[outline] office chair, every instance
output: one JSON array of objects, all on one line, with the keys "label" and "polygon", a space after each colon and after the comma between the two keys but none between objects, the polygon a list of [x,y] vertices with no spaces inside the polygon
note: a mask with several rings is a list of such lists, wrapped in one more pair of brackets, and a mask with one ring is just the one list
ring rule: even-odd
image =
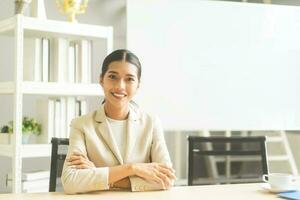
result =
[{"label": "office chair", "polygon": [[50,177],[49,188],[49,192],[53,192],[57,191],[57,178],[61,177],[63,166],[67,153],[69,143],[69,139],[67,138],[57,138],[53,137],[51,141],[52,145],[51,162]]},{"label": "office chair", "polygon": [[268,174],[268,169],[267,158],[266,153],[265,136],[259,137],[210,137],[188,136],[188,185],[224,184],[239,183],[262,182],[262,174]]}]

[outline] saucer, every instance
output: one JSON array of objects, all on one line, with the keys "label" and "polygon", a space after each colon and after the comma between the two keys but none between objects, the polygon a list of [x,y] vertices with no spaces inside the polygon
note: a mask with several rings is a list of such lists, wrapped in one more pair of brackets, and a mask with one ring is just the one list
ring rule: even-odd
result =
[{"label": "saucer", "polygon": [[261,186],[263,189],[273,193],[277,193],[284,192],[293,191],[297,190],[296,186],[291,186],[288,188],[281,188],[283,189],[277,188],[272,188],[269,183],[262,183]]}]

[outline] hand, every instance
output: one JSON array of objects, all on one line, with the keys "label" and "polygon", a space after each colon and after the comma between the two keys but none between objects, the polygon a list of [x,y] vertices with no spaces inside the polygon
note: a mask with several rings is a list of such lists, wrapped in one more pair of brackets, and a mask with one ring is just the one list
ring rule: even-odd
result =
[{"label": "hand", "polygon": [[78,153],[77,154],[76,152],[72,154],[68,160],[67,158],[68,164],[68,165],[73,167],[77,169],[84,169],[95,168],[95,167],[94,163],[89,160],[85,155]]},{"label": "hand", "polygon": [[170,167],[167,166],[167,165],[159,163],[140,163],[136,164],[133,164],[133,168],[136,175],[141,177],[147,180],[154,181],[162,185],[163,189],[167,189],[171,188],[172,184],[172,180],[175,180],[176,178],[175,173],[174,175],[175,170]]}]

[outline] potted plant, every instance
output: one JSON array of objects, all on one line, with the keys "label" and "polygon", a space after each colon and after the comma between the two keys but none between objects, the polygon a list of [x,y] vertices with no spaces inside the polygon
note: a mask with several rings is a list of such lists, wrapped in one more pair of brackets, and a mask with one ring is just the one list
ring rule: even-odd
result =
[{"label": "potted plant", "polygon": [[[28,143],[30,136],[37,136],[41,134],[41,124],[37,122],[34,118],[24,117],[23,116],[22,125],[22,143],[24,144]],[[1,129],[1,133],[7,134],[9,137],[13,132],[13,121],[9,121],[11,122],[8,122],[8,125],[4,125]]]}]

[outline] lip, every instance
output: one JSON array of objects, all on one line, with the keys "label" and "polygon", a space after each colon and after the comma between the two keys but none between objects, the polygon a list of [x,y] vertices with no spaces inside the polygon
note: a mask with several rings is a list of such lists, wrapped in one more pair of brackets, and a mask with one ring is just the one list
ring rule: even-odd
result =
[{"label": "lip", "polygon": [[125,93],[113,92],[111,92],[111,95],[118,99],[121,99],[127,96]]}]

